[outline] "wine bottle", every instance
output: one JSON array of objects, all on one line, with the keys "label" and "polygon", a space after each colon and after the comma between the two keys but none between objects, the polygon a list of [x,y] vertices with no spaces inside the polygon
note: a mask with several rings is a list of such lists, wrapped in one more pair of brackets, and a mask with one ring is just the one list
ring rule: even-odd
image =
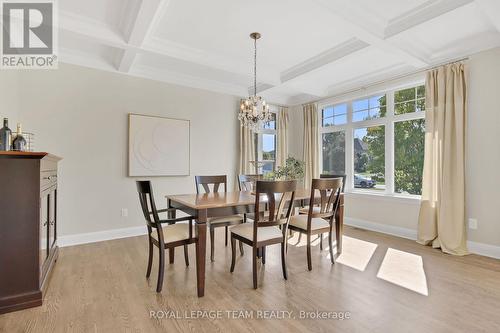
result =
[{"label": "wine bottle", "polygon": [[11,149],[11,145],[12,133],[8,126],[8,118],[4,118],[4,124],[3,128],[0,129],[0,151],[10,151]]},{"label": "wine bottle", "polygon": [[22,133],[22,128],[21,123],[18,123],[17,126],[17,133],[15,138],[12,143],[13,150],[18,151],[26,151],[26,141],[23,136]]}]

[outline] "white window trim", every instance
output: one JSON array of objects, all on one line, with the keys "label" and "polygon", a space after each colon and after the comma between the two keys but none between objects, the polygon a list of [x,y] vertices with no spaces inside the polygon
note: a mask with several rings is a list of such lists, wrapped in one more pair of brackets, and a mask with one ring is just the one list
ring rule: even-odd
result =
[{"label": "white window trim", "polygon": [[[333,98],[318,102],[319,147],[319,159],[321,170],[323,161],[322,150],[322,134],[340,131],[345,131],[345,160],[346,176],[345,192],[351,195],[358,195],[379,197],[383,197],[405,202],[413,202],[420,201],[421,195],[402,194],[394,192],[394,125],[396,122],[420,119],[425,119],[425,111],[420,111],[398,115],[394,114],[394,92],[408,88],[414,87],[425,84],[423,79],[409,82],[377,91],[372,91],[368,94],[362,93],[355,95],[350,95],[349,99]],[[385,126],[385,181],[386,187],[385,191],[354,188],[354,129],[370,127],[380,125]],[[354,122],[352,121],[353,117],[352,102],[356,100],[368,98],[386,93],[386,117]],[[347,103],[347,123],[342,125],[336,125],[325,127],[322,126],[322,111],[325,107]]]}]

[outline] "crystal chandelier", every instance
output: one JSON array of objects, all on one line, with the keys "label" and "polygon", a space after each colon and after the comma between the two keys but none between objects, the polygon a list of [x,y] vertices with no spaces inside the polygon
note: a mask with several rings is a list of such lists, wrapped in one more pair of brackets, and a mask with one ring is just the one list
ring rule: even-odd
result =
[{"label": "crystal chandelier", "polygon": [[268,122],[272,119],[271,114],[269,110],[269,104],[268,106],[261,96],[257,96],[257,77],[256,79],[257,65],[256,63],[257,59],[257,41],[261,36],[259,32],[255,32],[250,34],[250,36],[254,41],[254,95],[250,96],[246,99],[241,101],[239,115],[238,113],[238,118],[243,126],[245,126],[255,131],[261,128],[262,124]]}]

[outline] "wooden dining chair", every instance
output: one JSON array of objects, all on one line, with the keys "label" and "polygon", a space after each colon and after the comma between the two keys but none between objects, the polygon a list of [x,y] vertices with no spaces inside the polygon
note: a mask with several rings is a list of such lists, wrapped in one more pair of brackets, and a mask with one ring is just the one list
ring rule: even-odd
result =
[{"label": "wooden dining chair", "polygon": [[[257,180],[263,180],[263,175],[253,174],[245,175],[241,174],[243,175],[239,175],[238,180],[239,190],[241,191],[254,192]],[[247,213],[243,214],[245,224],[247,222],[247,218],[253,220],[254,218],[254,214],[252,213]]]},{"label": "wooden dining chair", "polygon": [[[322,238],[322,233],[328,233],[331,261],[333,265],[335,262],[332,243],[333,239],[333,226],[335,222],[335,216],[339,205],[342,186],[342,179],[338,178],[330,179],[312,179],[311,194],[307,215],[303,214],[296,215],[291,217],[289,228],[302,234],[306,234],[307,238],[307,259],[308,269],[312,271],[311,252],[311,236],[318,235]],[[320,204],[316,207],[314,204],[316,191],[320,192]]]},{"label": "wooden dining chair", "polygon": [[[156,292],[161,292],[163,283],[165,261],[164,257],[166,248],[170,251],[170,262],[173,263],[174,248],[180,246],[184,246],[184,254],[186,266],[189,266],[188,245],[197,242],[197,238],[193,233],[193,221],[194,217],[190,216],[176,218],[176,209],[172,208],[157,210],[155,202],[151,182],[149,181],[137,181],[136,184],[141,206],[145,219],[148,231],[149,253],[146,277],[149,278],[151,272],[153,256],[153,245],[159,248],[159,266]],[[159,213],[167,213],[167,219],[160,219]]]},{"label": "wooden dining chair", "polygon": [[[210,236],[211,248],[210,247],[211,253],[210,257],[212,262],[214,261],[215,235],[215,228],[221,227],[225,227],[225,246],[228,246],[228,228],[229,226],[243,223],[244,219],[243,215],[230,215],[228,216],[214,217],[208,218],[208,224]],[[217,175],[215,176],[195,176],[196,192],[200,194],[200,186],[204,189],[205,193],[218,193],[222,184],[224,192],[227,192],[227,175]],[[243,256],[243,248],[240,243],[240,250]]]},{"label": "wooden dining chair", "polygon": [[340,178],[342,179],[342,187],[341,192],[343,193],[345,189],[346,179],[346,174],[321,174],[320,177],[321,179],[325,179]]},{"label": "wooden dining chair", "polygon": [[241,191],[247,191],[251,192],[255,190],[256,182],[258,180],[263,180],[263,175],[257,174],[250,174],[244,175],[246,174],[240,174],[238,178],[238,183],[240,192]]},{"label": "wooden dining chair", "polygon": [[[262,263],[265,264],[265,247],[276,244],[281,244],[281,255],[283,275],[284,279],[287,279],[286,257],[287,247],[287,229],[293,209],[293,205],[295,197],[296,181],[256,181],[255,208],[254,212],[255,218],[254,223],[245,223],[231,228],[231,240],[232,258],[230,271],[234,272],[236,252],[236,239],[252,247],[253,286],[256,290],[258,285],[257,276],[257,262],[259,249],[262,249]],[[267,200],[269,214],[267,218],[260,215],[261,207],[260,200]]]},{"label": "wooden dining chair", "polygon": [[[341,178],[342,180],[342,187],[341,192],[344,193],[345,186],[346,180],[346,174],[321,174],[320,177],[322,179],[326,179]],[[303,208],[299,209],[299,214],[308,214],[309,210],[308,206]],[[320,250],[323,250],[323,235],[321,234],[319,235],[320,241]],[[314,212],[317,213],[319,212],[319,207],[314,207]]]}]

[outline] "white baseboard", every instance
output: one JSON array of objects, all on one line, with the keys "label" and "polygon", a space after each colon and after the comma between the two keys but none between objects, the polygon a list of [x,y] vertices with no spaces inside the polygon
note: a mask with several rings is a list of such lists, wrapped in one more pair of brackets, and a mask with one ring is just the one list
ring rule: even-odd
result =
[{"label": "white baseboard", "polygon": [[108,230],[95,232],[85,233],[70,235],[60,236],[58,239],[58,245],[62,247],[69,246],[84,244],[103,241],[144,235],[148,232],[146,226],[139,226],[137,227],[133,227],[117,229]]},{"label": "white baseboard", "polygon": [[415,240],[417,239],[417,231],[413,229],[406,228],[390,225],[377,223],[353,218],[345,217],[344,224],[362,229],[373,231],[396,236],[408,239]]},{"label": "white baseboard", "polygon": [[471,241],[467,241],[467,244],[469,252],[480,255],[494,258],[499,259],[500,259],[500,246],[498,246],[482,243],[475,242]]},{"label": "white baseboard", "polygon": [[[96,242],[124,238],[144,235],[148,232],[145,226],[132,227],[95,232],[76,234],[72,235],[60,236],[57,243],[62,247]],[[416,240],[417,236],[417,230],[378,223],[346,217],[345,224],[350,226],[400,237],[412,240]],[[500,259],[500,246],[491,245],[477,242],[467,241],[469,252],[476,254],[490,257]]]},{"label": "white baseboard", "polygon": [[[413,240],[417,240],[417,231],[413,229],[405,228],[389,225],[372,222],[356,219],[346,217],[344,223],[348,225],[362,229],[373,231],[396,236]],[[470,241],[467,241],[468,250],[471,253],[494,258],[500,259],[500,246],[498,246]]]}]

